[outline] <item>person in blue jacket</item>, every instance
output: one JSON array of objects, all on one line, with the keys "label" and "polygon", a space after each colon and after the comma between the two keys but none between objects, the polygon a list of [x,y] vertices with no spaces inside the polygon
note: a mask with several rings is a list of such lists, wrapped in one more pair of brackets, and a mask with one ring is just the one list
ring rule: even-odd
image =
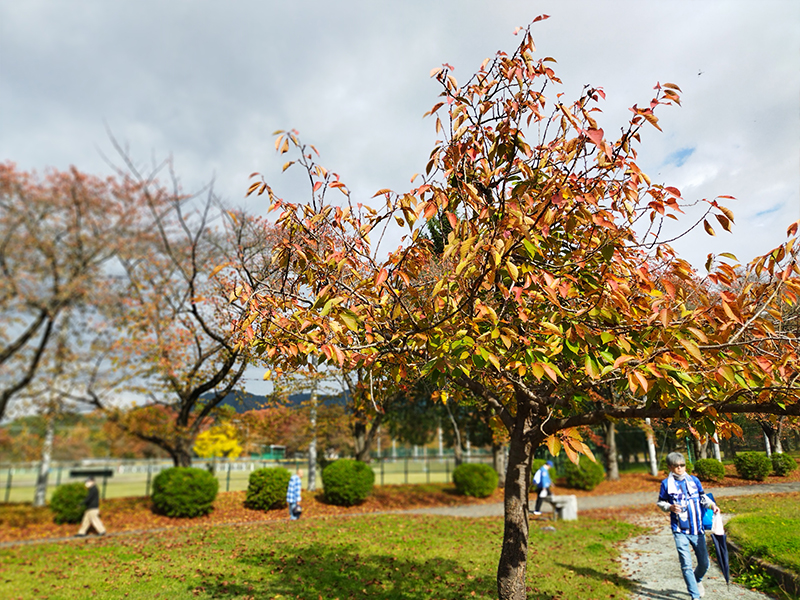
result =
[{"label": "person in blue jacket", "polygon": [[[657,504],[663,511],[670,513],[671,527],[686,587],[693,600],[702,598],[705,592],[702,580],[709,566],[709,561],[703,522],[703,507],[711,508],[715,514],[719,512],[718,506],[704,493],[701,482],[694,476],[687,474],[685,459],[681,453],[674,452],[667,455],[666,462],[670,472],[669,476],[662,482]],[[693,550],[697,560],[697,566],[693,570],[691,554]]]},{"label": "person in blue jacket", "polygon": [[537,496],[533,515],[541,515],[541,506],[544,499],[551,494],[550,487],[553,485],[548,471],[553,467],[553,462],[548,460],[533,476],[533,482],[536,486]]}]

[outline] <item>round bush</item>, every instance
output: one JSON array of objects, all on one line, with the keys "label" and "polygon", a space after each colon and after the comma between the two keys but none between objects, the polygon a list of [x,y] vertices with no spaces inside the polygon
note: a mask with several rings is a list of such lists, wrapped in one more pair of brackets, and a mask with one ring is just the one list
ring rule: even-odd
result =
[{"label": "round bush", "polygon": [[457,490],[460,494],[468,496],[483,498],[490,496],[497,487],[499,479],[497,473],[490,465],[481,463],[464,463],[454,469],[452,477]]},{"label": "round bush", "polygon": [[87,494],[87,489],[83,483],[70,483],[57,487],[52,496],[50,502],[50,507],[54,515],[54,521],[59,524],[68,523],[80,523],[85,509],[83,502]]},{"label": "round bush", "polygon": [[363,502],[371,493],[375,477],[371,467],[364,462],[347,459],[339,459],[326,466],[322,473],[325,501],[331,504],[342,506],[351,506]]},{"label": "round bush", "polygon": [[605,479],[605,470],[602,464],[594,462],[582,455],[577,466],[570,461],[566,462],[564,469],[565,481],[568,488],[580,489],[589,491],[593,489],[601,482]]},{"label": "round bush", "polygon": [[723,463],[715,459],[699,459],[694,466],[696,472],[696,476],[702,481],[720,482],[725,478],[725,469]]},{"label": "round bush", "polygon": [[[667,466],[666,460],[666,456],[661,458],[659,465],[659,469],[663,472],[669,474],[669,470]],[[686,473],[694,474],[694,465],[689,459],[685,459],[686,467]]]},{"label": "round bush", "polygon": [[798,467],[797,463],[793,457],[783,453],[772,454],[771,463],[775,475],[783,477],[788,476],[789,473]]},{"label": "round bush", "polygon": [[154,511],[167,516],[192,518],[208,514],[213,508],[213,502],[217,494],[219,486],[218,482],[214,475],[203,469],[188,467],[174,467],[162,471],[154,478],[152,497]]},{"label": "round bush", "polygon": [[772,461],[764,454],[753,452],[741,452],[735,457],[734,462],[738,474],[742,479],[750,480],[763,481],[772,470]]},{"label": "round bush", "polygon": [[267,510],[287,507],[286,496],[289,481],[291,477],[290,471],[282,467],[264,468],[253,471],[250,475],[245,502],[247,508],[262,510]]}]

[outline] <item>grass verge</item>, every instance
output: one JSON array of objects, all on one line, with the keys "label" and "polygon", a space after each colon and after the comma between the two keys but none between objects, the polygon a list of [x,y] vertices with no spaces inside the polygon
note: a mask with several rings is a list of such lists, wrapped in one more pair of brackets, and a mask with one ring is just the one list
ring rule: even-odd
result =
[{"label": "grass verge", "polygon": [[743,549],[748,556],[757,556],[775,564],[785,567],[800,575],[800,492],[791,494],[750,496],[734,498],[724,500],[724,507],[737,515],[726,525],[726,531]]},{"label": "grass verge", "polygon": [[[496,598],[495,575],[502,537],[501,519],[462,519],[424,516],[376,515],[353,518],[334,517],[303,521],[176,529],[148,535],[95,538],[73,543],[21,546],[0,550],[0,598],[117,598],[140,599],[188,598],[233,600],[303,598],[347,599],[373,597],[387,599],[420,600],[434,598]],[[557,531],[531,530],[529,564],[529,598],[607,598],[625,596],[631,584],[618,574],[616,543],[642,531],[634,525],[608,520],[593,520],[559,524]]]}]

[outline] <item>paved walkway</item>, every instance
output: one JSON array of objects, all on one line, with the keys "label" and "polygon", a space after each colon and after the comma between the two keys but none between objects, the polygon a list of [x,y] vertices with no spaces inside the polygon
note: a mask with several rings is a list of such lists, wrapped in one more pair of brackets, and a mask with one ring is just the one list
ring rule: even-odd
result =
[{"label": "paved walkway", "polygon": [[[627,540],[620,548],[622,573],[635,585],[630,600],[686,600],[690,598],[683,579],[673,537],[666,516],[657,515],[648,517],[639,523],[652,529],[649,533]],[[718,600],[763,600],[770,599],[767,595],[747,589],[733,582],[727,585],[715,559],[710,558],[711,565],[703,581],[707,598]]]},{"label": "paved walkway", "polygon": [[[577,497],[579,516],[581,511],[596,509],[655,504],[659,489],[655,489],[651,492],[644,492],[624,494]],[[503,503],[490,504],[449,507],[438,507],[415,509],[400,512],[415,514],[434,514],[461,517],[486,517],[503,515]],[[705,491],[712,493],[715,498],[760,494],[800,492],[800,482],[779,483],[717,488],[707,487]],[[544,513],[552,510],[549,504],[544,503],[542,509]]]}]

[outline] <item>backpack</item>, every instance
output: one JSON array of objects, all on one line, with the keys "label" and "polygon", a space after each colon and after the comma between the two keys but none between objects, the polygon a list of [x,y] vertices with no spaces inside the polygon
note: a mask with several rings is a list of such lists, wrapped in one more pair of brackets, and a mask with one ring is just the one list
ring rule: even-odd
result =
[{"label": "backpack", "polygon": [[542,477],[541,469],[538,469],[534,475],[533,478],[533,483],[538,487],[540,486]]},{"label": "backpack", "polygon": [[[702,520],[704,530],[709,531],[712,529],[714,513],[712,509],[708,507],[704,507],[703,511]],[[713,502],[716,504],[713,494],[709,493],[704,494]]]}]

